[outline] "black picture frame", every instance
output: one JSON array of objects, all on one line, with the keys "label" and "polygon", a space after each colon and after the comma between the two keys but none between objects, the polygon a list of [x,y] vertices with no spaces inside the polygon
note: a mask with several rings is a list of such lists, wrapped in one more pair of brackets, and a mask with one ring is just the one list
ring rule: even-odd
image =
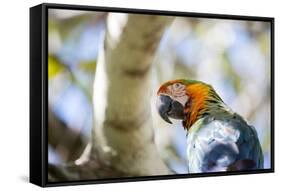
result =
[{"label": "black picture frame", "polygon": [[[135,9],[108,7],[102,7],[78,5],[54,4],[46,4],[44,3],[30,8],[30,182],[43,187],[73,185],[121,182],[154,180],[165,179],[188,178],[216,176],[236,175],[262,173],[270,173],[274,172],[274,18],[267,17],[232,15],[219,14],[199,13],[183,12],[155,10]],[[48,135],[47,131],[48,123],[48,52],[48,9],[52,8],[57,9],[76,10],[99,11],[131,13],[158,15],[177,16],[183,16],[205,18],[244,20],[269,22],[271,27],[271,87],[270,91],[271,97],[271,168],[258,170],[246,171],[224,172],[220,172],[197,174],[171,175],[154,176],[110,179],[89,180],[85,180],[66,182],[48,182],[47,171],[48,173]]]}]

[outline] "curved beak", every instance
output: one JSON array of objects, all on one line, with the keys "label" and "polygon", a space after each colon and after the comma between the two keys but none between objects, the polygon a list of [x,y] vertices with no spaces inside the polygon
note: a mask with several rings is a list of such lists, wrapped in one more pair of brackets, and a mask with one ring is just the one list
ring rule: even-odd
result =
[{"label": "curved beak", "polygon": [[158,97],[157,104],[157,108],[160,116],[167,122],[171,124],[172,124],[171,120],[168,118],[180,119],[184,119],[184,108],[182,104],[177,101],[174,100],[170,97],[166,95],[159,95]]}]

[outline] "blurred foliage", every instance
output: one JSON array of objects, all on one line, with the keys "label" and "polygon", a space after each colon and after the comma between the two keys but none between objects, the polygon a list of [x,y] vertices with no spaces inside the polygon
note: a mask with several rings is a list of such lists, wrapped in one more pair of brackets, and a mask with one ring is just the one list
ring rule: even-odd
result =
[{"label": "blurred foliage", "polygon": [[62,72],[62,71],[64,68],[64,66],[60,63],[58,59],[53,56],[50,56],[49,54],[48,59],[48,78],[50,79],[52,78],[61,72]]},{"label": "blurred foliage", "polygon": [[82,61],[79,65],[80,69],[91,74],[93,74],[95,72],[96,68],[96,60],[92,60],[90,61]]},{"label": "blurred foliage", "polygon": [[[155,60],[153,71],[152,91],[154,96],[160,84],[168,80],[179,78],[185,78],[201,80],[211,84],[230,107],[248,120],[257,129],[265,157],[265,168],[270,167],[270,65],[270,27],[268,23],[264,22],[212,19],[188,18],[178,17],[162,38]],[[107,13],[99,12],[59,10],[49,10],[49,17],[48,31],[49,39],[49,59],[48,63],[49,81],[49,104],[54,113],[71,128],[78,129],[84,136],[89,136],[92,125],[92,92],[97,90],[92,90],[99,47],[102,42],[105,25],[105,20]],[[151,107],[157,145],[162,156],[169,166],[178,173],[186,173],[185,158],[185,142],[186,134],[178,121],[174,123],[174,129],[160,119],[155,109],[155,96],[151,97]],[[61,162],[55,149],[49,148],[49,162]]]}]

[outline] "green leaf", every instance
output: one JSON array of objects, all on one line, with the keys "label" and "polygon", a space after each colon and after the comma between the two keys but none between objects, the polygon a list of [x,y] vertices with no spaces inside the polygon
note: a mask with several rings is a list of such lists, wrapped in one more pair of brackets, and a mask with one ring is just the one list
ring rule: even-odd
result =
[{"label": "green leaf", "polygon": [[53,56],[50,56],[49,54],[48,59],[48,78],[50,79],[52,78],[61,72],[64,68],[64,66],[60,63],[58,59]]},{"label": "green leaf", "polygon": [[84,71],[90,73],[91,73],[95,72],[96,68],[96,60],[92,60],[88,61],[83,61],[79,63],[79,68]]}]

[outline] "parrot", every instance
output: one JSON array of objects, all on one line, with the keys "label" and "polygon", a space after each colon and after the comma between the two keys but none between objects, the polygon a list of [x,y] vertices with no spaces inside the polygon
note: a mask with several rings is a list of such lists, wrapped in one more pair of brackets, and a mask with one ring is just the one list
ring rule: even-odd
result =
[{"label": "parrot", "polygon": [[263,155],[257,132],[254,127],[248,124],[244,118],[235,112],[228,106],[224,102],[211,85],[203,82],[195,80],[178,79],[168,81],[161,85],[157,92],[156,105],[158,112],[162,119],[171,124],[173,122],[169,119],[181,120],[183,128],[186,132],[186,157],[188,173],[195,173],[229,171],[241,171],[259,169],[263,169]]}]

